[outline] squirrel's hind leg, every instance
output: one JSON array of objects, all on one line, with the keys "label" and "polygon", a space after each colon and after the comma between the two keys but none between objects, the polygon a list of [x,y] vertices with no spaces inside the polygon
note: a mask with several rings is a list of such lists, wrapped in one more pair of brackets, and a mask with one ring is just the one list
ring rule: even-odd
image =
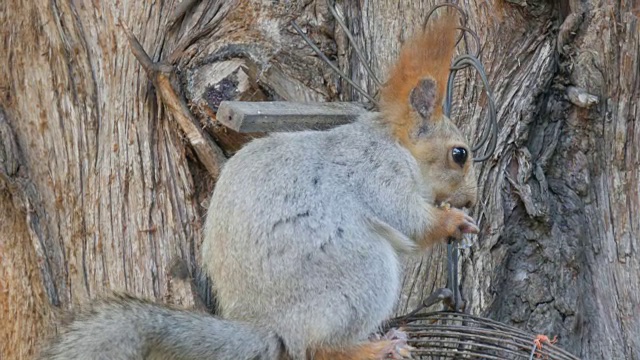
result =
[{"label": "squirrel's hind leg", "polygon": [[314,360],[373,360],[396,359],[412,359],[411,352],[412,349],[403,338],[399,338],[391,340],[383,340],[375,341],[359,344],[349,348],[335,349],[317,349],[310,358]]}]

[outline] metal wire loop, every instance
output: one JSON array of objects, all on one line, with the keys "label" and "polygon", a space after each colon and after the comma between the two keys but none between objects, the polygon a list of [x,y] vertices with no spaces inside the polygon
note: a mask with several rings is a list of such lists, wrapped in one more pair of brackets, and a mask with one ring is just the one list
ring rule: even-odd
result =
[{"label": "metal wire loop", "polygon": [[453,96],[454,83],[455,77],[458,71],[472,66],[478,73],[482,82],[488,101],[488,112],[489,124],[485,128],[481,137],[477,144],[471,149],[474,152],[482,148],[488,141],[489,145],[484,155],[478,158],[474,158],[474,162],[481,162],[490,158],[495,150],[497,142],[497,133],[498,129],[497,120],[497,111],[494,97],[483,66],[477,57],[469,55],[462,55],[454,59],[448,79],[444,108],[444,112],[449,118],[451,115],[451,108]]},{"label": "metal wire loop", "polygon": [[[459,6],[455,4],[451,3],[444,3],[437,5],[433,6],[427,14],[423,23],[423,30],[427,31],[427,25],[430,18],[433,13],[438,9],[442,7],[450,7],[456,9],[461,16],[462,20],[462,27],[466,27],[468,21],[468,17],[465,11]],[[465,33],[462,33],[456,41],[456,46],[462,39]]]}]

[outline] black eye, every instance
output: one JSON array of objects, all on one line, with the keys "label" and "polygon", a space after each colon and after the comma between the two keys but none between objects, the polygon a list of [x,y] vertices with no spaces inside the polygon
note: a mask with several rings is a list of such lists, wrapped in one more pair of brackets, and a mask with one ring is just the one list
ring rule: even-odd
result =
[{"label": "black eye", "polygon": [[454,161],[462,167],[466,162],[468,155],[468,153],[466,149],[461,147],[454,147],[452,150],[452,157]]}]

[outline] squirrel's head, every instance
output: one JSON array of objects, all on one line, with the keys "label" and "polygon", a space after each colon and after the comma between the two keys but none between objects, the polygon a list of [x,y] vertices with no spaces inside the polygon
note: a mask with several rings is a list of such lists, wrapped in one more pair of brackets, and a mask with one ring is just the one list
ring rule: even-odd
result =
[{"label": "squirrel's head", "polygon": [[399,58],[391,72],[388,80],[381,90],[381,112],[394,137],[413,154],[420,166],[423,176],[432,189],[436,203],[447,202],[452,206],[460,208],[473,206],[477,199],[477,186],[470,147],[459,130],[452,121],[443,114],[442,107],[451,58],[455,47],[456,21],[450,14],[440,18],[426,31],[415,36],[406,43],[401,50]]},{"label": "squirrel's head", "polygon": [[401,141],[410,151],[416,159],[421,169],[423,176],[432,188],[436,203],[447,202],[456,207],[472,207],[477,201],[477,186],[471,150],[463,135],[453,122],[440,111],[434,110],[441,105],[436,102],[436,82],[432,79],[428,78],[420,80],[409,96],[409,103],[412,111],[407,115],[412,119],[409,123],[414,125],[405,128],[406,132],[401,135]]}]

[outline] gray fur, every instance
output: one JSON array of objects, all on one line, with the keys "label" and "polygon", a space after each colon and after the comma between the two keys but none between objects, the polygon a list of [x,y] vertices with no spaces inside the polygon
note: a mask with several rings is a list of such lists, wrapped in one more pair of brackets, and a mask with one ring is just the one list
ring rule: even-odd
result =
[{"label": "gray fur", "polygon": [[125,296],[119,296],[106,300],[102,300],[80,313],[75,320],[41,356],[42,359],[59,360],[143,360],[187,360],[206,359],[227,360],[250,359],[260,360],[277,359],[282,350],[282,343],[275,334],[266,330],[257,329],[247,324],[222,320],[203,313],[175,309]]},{"label": "gray fur", "polygon": [[410,239],[421,234],[430,222],[429,209],[434,200],[422,178],[420,169],[414,157],[394,139],[376,115],[369,115],[354,123],[323,132],[284,133],[253,141],[228,161],[216,186],[206,222],[203,246],[203,264],[212,278],[222,316],[227,319],[242,320],[274,331],[282,337],[286,347],[295,359],[304,359],[305,350],[323,346],[340,347],[365,339],[391,313],[399,291],[400,271],[398,252],[411,251]]}]

